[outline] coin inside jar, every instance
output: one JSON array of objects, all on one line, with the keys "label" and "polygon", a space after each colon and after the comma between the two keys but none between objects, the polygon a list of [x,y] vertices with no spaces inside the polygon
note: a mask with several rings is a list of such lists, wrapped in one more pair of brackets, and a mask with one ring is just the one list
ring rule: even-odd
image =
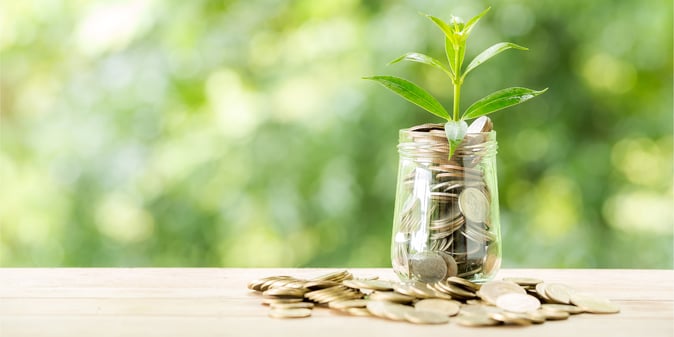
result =
[{"label": "coin inside jar", "polygon": [[478,223],[482,223],[486,221],[489,213],[489,203],[485,195],[479,190],[476,188],[470,187],[463,190],[459,196],[459,207],[461,211],[468,220]]},{"label": "coin inside jar", "polygon": [[444,258],[438,254],[433,252],[426,252],[424,253],[416,254],[411,257],[409,263],[412,276],[420,281],[429,283],[431,282],[435,282],[444,278],[447,273],[447,264]]}]

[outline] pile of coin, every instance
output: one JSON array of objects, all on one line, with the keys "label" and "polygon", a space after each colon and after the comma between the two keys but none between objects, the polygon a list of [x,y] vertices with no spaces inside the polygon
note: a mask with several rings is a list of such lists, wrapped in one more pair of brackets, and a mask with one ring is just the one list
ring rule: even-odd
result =
[{"label": "pile of coin", "polygon": [[399,176],[392,248],[392,259],[394,270],[405,279],[430,282],[453,276],[479,280],[488,278],[497,271],[500,264],[500,236],[497,213],[495,156],[496,143],[491,133],[492,124],[488,117],[480,117],[468,127],[468,132],[452,157],[448,159],[449,145],[442,124],[425,124],[402,131],[399,149],[401,162]]},{"label": "pile of coin", "polygon": [[313,308],[325,307],[343,314],[357,316],[367,316],[419,324],[443,324],[451,322],[464,326],[526,325],[543,323],[549,320],[564,320],[575,314],[585,313],[607,314],[620,312],[619,307],[608,300],[592,295],[578,292],[568,285],[556,283],[546,283],[538,279],[521,277],[490,281],[479,284],[454,276],[432,283],[401,283],[373,278],[356,278],[349,272],[345,270],[334,272],[308,280],[287,276],[272,276],[249,282],[248,288],[262,294],[262,303],[270,307],[268,315],[273,318],[299,318],[311,316]]}]

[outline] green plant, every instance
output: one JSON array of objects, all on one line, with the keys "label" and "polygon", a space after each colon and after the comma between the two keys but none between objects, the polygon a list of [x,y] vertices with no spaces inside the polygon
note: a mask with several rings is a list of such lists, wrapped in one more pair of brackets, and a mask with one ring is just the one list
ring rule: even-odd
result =
[{"label": "green plant", "polygon": [[410,52],[390,62],[392,64],[402,61],[409,61],[427,64],[441,70],[451,79],[453,86],[453,107],[451,116],[439,101],[429,93],[417,85],[407,80],[392,76],[375,76],[363,78],[376,81],[397,94],[431,113],[447,120],[445,127],[450,149],[450,157],[465,135],[467,128],[466,120],[479,117],[526,101],[545,92],[547,88],[539,91],[520,87],[512,87],[496,91],[486,96],[469,106],[463,113],[459,115],[460,105],[461,87],[467,75],[473,70],[496,55],[508,49],[528,50],[527,48],[508,42],[502,42],[494,44],[479,54],[463,70],[463,64],[466,48],[466,42],[472,30],[478,22],[491,8],[488,8],[465,23],[460,17],[452,16],[449,23],[431,15],[425,15],[445,34],[445,50],[449,68],[437,59],[421,53]]}]

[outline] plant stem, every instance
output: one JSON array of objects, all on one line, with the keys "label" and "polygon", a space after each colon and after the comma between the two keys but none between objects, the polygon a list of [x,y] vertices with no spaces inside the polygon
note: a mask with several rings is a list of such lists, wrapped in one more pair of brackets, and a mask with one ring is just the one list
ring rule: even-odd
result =
[{"label": "plant stem", "polygon": [[456,82],[455,81],[453,88],[454,95],[453,100],[453,116],[452,116],[454,121],[459,121],[458,114],[459,116],[460,102],[461,86],[462,84],[460,80]]}]

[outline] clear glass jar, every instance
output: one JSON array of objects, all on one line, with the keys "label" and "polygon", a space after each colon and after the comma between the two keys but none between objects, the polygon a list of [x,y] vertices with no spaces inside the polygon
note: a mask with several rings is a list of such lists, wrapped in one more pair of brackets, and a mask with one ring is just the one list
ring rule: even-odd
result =
[{"label": "clear glass jar", "polygon": [[399,131],[399,165],[392,237],[392,261],[393,269],[402,281],[436,282],[451,276],[457,276],[476,282],[481,282],[491,279],[498,271],[501,261],[501,244],[496,164],[497,143],[495,131],[468,134],[456,150],[452,158],[448,160],[448,143],[442,124],[427,124]]}]

